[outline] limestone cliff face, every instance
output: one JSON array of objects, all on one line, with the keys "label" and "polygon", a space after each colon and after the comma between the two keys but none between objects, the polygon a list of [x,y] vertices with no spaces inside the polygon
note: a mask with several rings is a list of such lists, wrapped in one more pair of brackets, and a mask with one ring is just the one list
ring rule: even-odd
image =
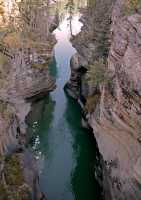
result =
[{"label": "limestone cliff face", "polygon": [[[77,36],[80,37],[83,35],[80,40],[76,38],[75,45],[77,47],[78,51],[77,57],[73,58],[74,65],[73,70],[76,69],[76,63],[77,65],[77,70],[81,71],[82,66],[88,69],[88,66],[97,59],[95,56],[98,52],[98,58],[106,59],[105,65],[106,65],[105,79],[98,84],[89,84],[86,78],[86,73],[78,75],[82,78],[75,79],[77,85],[76,92],[79,87],[80,93],[76,98],[79,98],[82,94],[86,102],[85,108],[87,113],[86,117],[89,124],[92,128],[98,144],[99,150],[102,156],[103,178],[103,185],[105,189],[105,199],[110,200],[139,200],[141,197],[140,183],[141,185],[141,158],[140,154],[141,150],[141,104],[140,106],[141,98],[141,60],[140,56],[141,52],[141,29],[140,31],[141,23],[141,13],[139,8],[131,11],[129,4],[127,9],[126,5],[127,1],[117,0],[113,5],[111,19],[112,23],[108,32],[111,45],[110,44],[107,56],[99,54],[95,40],[88,40],[84,47],[86,34],[84,30]],[[88,32],[87,37],[91,33],[90,29],[94,26],[93,30],[101,26],[95,24],[95,17],[93,17],[93,25],[88,21],[87,27]],[[72,77],[68,84],[69,90],[74,91],[70,89],[71,87]],[[93,48],[93,54],[90,47],[85,47],[90,43]],[[87,63],[84,63],[82,57],[87,58]],[[83,85],[79,82],[83,80]],[[99,63],[97,67],[101,67]],[[87,18],[90,15],[86,14]],[[84,28],[86,28],[85,23],[84,24]],[[99,40],[100,44],[103,42]],[[74,90],[74,85],[72,87]],[[91,96],[91,101],[89,100]]]},{"label": "limestone cliff face", "polygon": [[5,154],[3,153],[8,152],[8,147],[10,143],[11,145],[11,151],[13,147],[14,149],[13,145],[16,145],[18,143],[16,134],[17,134],[18,121],[16,117],[16,115],[14,115],[14,108],[10,105],[5,102],[1,101],[0,102],[0,134],[1,139],[0,146],[0,150],[1,154]]},{"label": "limestone cliff face", "polygon": [[[5,196],[1,199],[31,199],[30,194],[35,199],[44,199],[44,198],[39,189],[38,176],[35,161],[28,151],[25,146],[26,142],[26,129],[25,118],[30,110],[30,101],[40,98],[44,95],[46,95],[55,88],[55,80],[49,74],[48,66],[53,56],[53,48],[56,41],[52,34],[52,32],[58,24],[57,14],[50,15],[49,0],[46,6],[43,1],[38,1],[37,6],[35,1],[33,6],[30,2],[24,1],[18,4],[13,0],[11,3],[12,9],[7,11],[5,1],[1,3],[2,16],[0,16],[1,31],[0,46],[0,177],[2,177],[0,184],[1,188],[0,193],[5,193]],[[22,189],[23,195],[21,195],[17,197],[15,192],[19,193]],[[17,171],[12,170],[12,164],[15,165]],[[21,177],[21,182],[15,181],[18,179],[17,175]],[[28,197],[24,194],[25,193],[30,193]]]},{"label": "limestone cliff face", "polygon": [[[0,98],[2,102],[13,107],[13,114],[17,117],[18,121],[17,127],[19,127],[19,131],[25,136],[26,132],[24,123],[25,117],[28,113],[30,108],[30,104],[25,101],[27,100],[31,100],[42,96],[47,94],[55,88],[55,80],[49,74],[48,66],[53,56],[53,48],[55,44],[56,40],[52,35],[50,31],[57,26],[57,17],[55,14],[50,17],[49,4],[42,6],[42,1],[38,2],[38,6],[34,5],[36,9],[33,9],[33,5],[29,3],[24,3],[24,1],[18,5],[13,0],[12,9],[14,13],[9,13],[4,15],[6,20],[5,25],[2,30],[2,36],[0,42],[0,56],[1,60],[0,65]],[[11,28],[9,23],[12,23],[13,30],[6,32],[5,29]],[[14,23],[9,20],[11,19],[8,14],[14,15]],[[38,21],[42,19],[42,24]],[[3,146],[5,142],[1,140]],[[1,147],[6,149],[7,147]],[[20,19],[20,22],[17,20]],[[0,105],[3,107],[3,104]]]},{"label": "limestone cliff face", "polygon": [[[95,60],[97,60],[102,57],[102,58],[107,57],[108,53],[108,48],[110,44],[109,37],[111,21],[111,16],[112,8],[114,4],[114,0],[110,0],[104,1],[105,0],[101,0],[99,1],[90,1],[90,4],[88,4],[88,8],[82,11],[83,15],[81,19],[80,20],[83,24],[82,30],[81,31],[78,35],[73,38],[72,39],[72,43],[75,48],[76,48],[77,52],[72,58],[71,61],[71,71],[72,71],[70,79],[67,84],[67,90],[73,97],[78,98],[80,95],[85,97],[89,95],[89,91],[91,94],[92,92],[87,83],[84,79],[84,76],[81,80],[81,78],[89,68],[89,65],[93,64]],[[82,90],[80,89],[83,88]]]},{"label": "limestone cliff face", "polygon": [[141,192],[139,187],[141,179],[140,169],[141,167],[141,159],[140,155],[141,149],[140,138],[141,124],[140,126],[141,118],[141,109],[140,104],[141,98],[140,94],[141,82],[140,78],[141,76],[141,63],[140,54],[141,50],[140,45],[141,40],[140,35],[140,25],[141,15],[139,12],[127,17],[123,15],[121,11],[122,6],[121,2],[117,2],[113,12],[112,25],[112,33],[111,46],[108,59],[108,72],[112,85],[112,93],[110,93],[110,89],[105,86],[101,89],[101,96],[99,104],[96,109],[99,109],[99,115],[96,110],[90,117],[90,122],[92,126],[99,145],[100,152],[101,152],[106,163],[112,199],[140,199]]}]

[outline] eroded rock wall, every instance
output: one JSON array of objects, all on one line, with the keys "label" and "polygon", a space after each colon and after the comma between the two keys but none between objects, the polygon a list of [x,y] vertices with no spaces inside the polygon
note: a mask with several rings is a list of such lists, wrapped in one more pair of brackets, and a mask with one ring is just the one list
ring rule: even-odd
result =
[{"label": "eroded rock wall", "polygon": [[[75,44],[74,45],[79,52],[72,58],[73,62],[72,73],[71,79],[68,83],[68,92],[75,94],[75,98],[79,99],[82,95],[85,100],[85,104],[84,109],[86,113],[86,118],[89,124],[92,128],[98,144],[99,150],[102,156],[103,178],[103,184],[105,191],[105,199],[110,200],[139,200],[141,197],[140,183],[141,185],[141,159],[140,155],[141,149],[141,84],[141,60],[140,56],[141,52],[141,33],[140,29],[141,25],[141,20],[140,3],[138,0],[135,5],[132,1],[117,0],[116,2],[111,1],[111,9],[108,13],[108,29],[102,29],[101,24],[104,26],[104,22],[107,18],[107,9],[110,8],[105,6],[109,1],[104,1],[103,4],[104,8],[99,5],[101,1],[95,3],[99,8],[96,12],[100,13],[102,8],[106,11],[96,21],[95,14],[89,15],[88,10],[82,19],[84,26],[81,33],[73,40]],[[77,73],[83,67],[89,71],[89,66],[92,65],[94,70],[96,70],[94,63],[100,58],[104,59],[105,68],[104,79],[97,82],[97,77],[100,73],[94,73],[95,77],[95,81],[89,82],[86,78],[88,73]],[[108,37],[103,41],[103,30],[107,30]],[[106,49],[106,54],[101,52],[103,44]],[[97,62],[97,67],[101,67],[99,62]],[[95,13],[95,8],[90,12]],[[92,39],[89,38],[91,34]],[[111,10],[111,15],[109,14]]]},{"label": "eroded rock wall", "polygon": [[117,3],[113,11],[112,25],[111,34],[112,34],[111,41],[111,46],[108,59],[108,75],[113,88],[111,89],[105,85],[101,89],[101,96],[99,104],[93,113],[90,117],[90,123],[93,128],[101,152],[105,161],[111,192],[112,199],[140,199],[141,194],[140,187],[140,155],[141,149],[140,138],[141,124],[140,126],[141,118],[140,114],[141,110],[140,104],[141,98],[140,94],[141,80],[140,81],[141,73],[141,66],[140,51],[141,53],[140,43],[141,39],[140,34],[140,24],[141,16],[140,12],[127,16],[123,13],[117,11],[121,11],[123,1]]},{"label": "eroded rock wall", "polygon": [[[12,0],[12,8],[9,12],[4,6],[4,2],[0,9],[5,8],[5,12],[3,9],[3,17],[5,20],[3,24],[1,21],[1,28],[2,36],[0,42],[0,90],[1,108],[6,108],[8,113],[7,108],[2,105],[8,105],[9,107],[13,107],[13,113],[17,118],[18,122],[17,126],[20,130],[18,131],[25,135],[26,133],[24,120],[30,108],[30,104],[25,101],[28,100],[32,100],[47,94],[55,88],[55,82],[54,78],[49,75],[48,66],[53,56],[53,48],[56,42],[55,38],[50,31],[50,29],[53,30],[51,26],[57,27],[57,17],[56,13],[53,15],[50,14],[49,2],[43,6],[42,1],[39,1],[37,6],[34,2],[23,1],[19,4]],[[2,146],[5,143],[1,140]],[[9,15],[11,15],[14,20],[11,19]],[[42,19],[41,23],[38,21]],[[11,113],[11,110],[8,111]],[[47,16],[46,18],[43,16]],[[6,30],[10,29],[10,31]]]},{"label": "eroded rock wall", "polygon": [[[51,14],[49,5],[51,1],[47,1],[46,6],[42,0],[37,2],[27,1],[22,1],[18,3],[14,0],[10,2],[12,9],[7,9],[7,5],[3,0],[0,6],[2,13],[0,13],[1,34],[0,43],[0,178],[1,176],[0,183],[0,199],[26,199],[24,200],[33,199],[45,199],[41,192],[39,187],[38,172],[35,161],[32,154],[27,150],[26,145],[27,140],[25,119],[30,110],[31,101],[46,95],[56,87],[54,78],[50,76],[48,67],[53,55],[53,48],[56,42],[52,32],[58,25],[58,21],[57,14]],[[1,196],[2,192],[4,196]]]}]

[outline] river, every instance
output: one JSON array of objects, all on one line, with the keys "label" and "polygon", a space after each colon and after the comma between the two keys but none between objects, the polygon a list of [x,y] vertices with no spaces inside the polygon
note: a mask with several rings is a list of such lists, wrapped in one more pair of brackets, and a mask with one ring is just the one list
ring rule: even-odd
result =
[{"label": "river", "polygon": [[[82,128],[81,123],[81,109],[76,101],[66,95],[63,89],[65,84],[69,78],[70,72],[70,60],[75,51],[70,42],[70,24],[68,20],[69,16],[65,10],[62,21],[59,26],[54,32],[57,42],[54,48],[54,57],[52,62],[49,67],[52,75],[56,77],[56,82],[57,88],[47,97],[33,104],[31,113],[30,114],[30,125],[29,130],[32,137],[31,144],[36,156],[40,170],[40,182],[41,188],[48,200],[100,200],[100,189],[94,177],[94,167],[96,160],[96,145],[92,135],[89,131]],[[80,15],[78,8],[77,11],[73,16],[71,23],[72,33],[77,34],[80,30],[82,25],[79,21]]]}]

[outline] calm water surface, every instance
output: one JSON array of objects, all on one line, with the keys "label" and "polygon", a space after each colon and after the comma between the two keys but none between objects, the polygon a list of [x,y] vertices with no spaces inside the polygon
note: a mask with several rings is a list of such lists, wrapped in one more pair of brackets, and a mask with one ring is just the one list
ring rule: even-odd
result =
[{"label": "calm water surface", "polygon": [[[32,143],[32,147],[35,151],[40,169],[40,182],[42,191],[46,194],[48,200],[99,200],[100,192],[99,188],[94,178],[94,166],[96,158],[96,150],[93,138],[88,132],[81,127],[81,110],[78,104],[72,99],[66,96],[63,89],[64,85],[69,78],[70,72],[70,67],[69,65],[71,56],[75,53],[75,49],[72,46],[69,40],[70,38],[70,27],[67,12],[59,27],[54,31],[57,41],[54,51],[54,58],[50,66],[50,73],[56,77],[57,89],[44,99],[35,103],[32,108],[30,119],[30,124],[29,131],[33,134]],[[72,26],[73,34],[79,33],[82,25],[79,21],[80,14],[78,13],[73,16]]]}]

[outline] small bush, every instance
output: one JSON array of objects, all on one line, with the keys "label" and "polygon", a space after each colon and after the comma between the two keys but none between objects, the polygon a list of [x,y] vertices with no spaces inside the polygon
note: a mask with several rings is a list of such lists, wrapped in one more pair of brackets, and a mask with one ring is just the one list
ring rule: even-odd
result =
[{"label": "small bush", "polygon": [[0,100],[0,114],[7,122],[7,124],[10,123],[11,119],[12,119],[13,113],[11,107],[5,102],[4,101]]},{"label": "small bush", "polygon": [[24,180],[23,173],[18,156],[15,153],[15,155],[4,157],[6,156],[1,156],[0,161],[1,159],[4,163],[4,167],[3,171],[1,175],[2,178],[0,180],[0,200],[31,200],[31,188],[26,184]]},{"label": "small bush", "polygon": [[5,54],[0,53],[0,65],[3,66],[7,64],[9,64],[8,58],[4,55]]},{"label": "small bush", "polygon": [[31,65],[32,68],[40,70],[45,69],[47,69],[49,64],[49,61],[42,64],[34,63]]},{"label": "small bush", "polygon": [[20,168],[20,163],[18,159],[14,154],[12,157],[7,157],[5,161],[5,176],[7,184],[10,185],[18,186],[22,184],[23,184],[24,180],[22,173],[21,166]]},{"label": "small bush", "polygon": [[88,83],[90,86],[93,85],[98,85],[104,81],[105,77],[105,64],[103,59],[99,59],[97,62],[96,60],[94,64],[89,66],[89,69],[87,73],[86,78],[88,82]]},{"label": "small bush", "polygon": [[128,15],[129,15],[135,11],[135,10],[140,8],[141,6],[141,0],[126,0],[125,3],[125,9],[124,7],[125,11],[125,14]]},{"label": "small bush", "polygon": [[4,184],[0,183],[0,200],[4,200],[8,199],[8,193],[7,189]]},{"label": "small bush", "polygon": [[88,0],[87,3],[88,1],[88,5],[90,8],[94,8],[96,4],[96,0]]},{"label": "small bush", "polygon": [[97,95],[89,96],[88,95],[87,99],[85,107],[85,111],[89,113],[93,112],[95,110],[96,106],[99,101],[100,97],[100,94],[95,94]]}]

